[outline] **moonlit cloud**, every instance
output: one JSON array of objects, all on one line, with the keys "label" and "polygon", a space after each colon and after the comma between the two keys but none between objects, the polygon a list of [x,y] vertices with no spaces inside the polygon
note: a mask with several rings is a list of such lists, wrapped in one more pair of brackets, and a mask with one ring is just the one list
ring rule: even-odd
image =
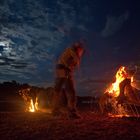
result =
[{"label": "moonlit cloud", "polygon": [[[0,42],[0,71],[4,81],[7,77],[11,78],[20,79],[26,82],[26,79],[30,79],[32,83],[36,83],[32,81],[32,76],[36,77],[36,82],[45,78],[47,79],[47,72],[52,74],[54,65],[55,56],[55,52],[60,49],[60,45],[63,41],[65,37],[70,35],[72,28],[76,28],[83,31],[87,31],[85,24],[81,22],[76,26],[77,18],[76,12],[72,4],[66,3],[60,0],[59,0],[50,7],[49,5],[44,6],[41,1],[25,0],[24,2],[20,1],[12,0],[7,0],[0,5],[0,20],[2,21],[0,24],[1,33]],[[40,72],[42,75],[43,71],[45,73],[42,78]]]}]

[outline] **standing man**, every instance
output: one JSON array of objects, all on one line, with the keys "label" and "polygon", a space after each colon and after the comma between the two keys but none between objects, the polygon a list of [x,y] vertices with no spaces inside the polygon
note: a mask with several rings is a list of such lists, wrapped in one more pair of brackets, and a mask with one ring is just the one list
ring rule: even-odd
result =
[{"label": "standing man", "polygon": [[83,44],[80,42],[75,42],[71,47],[67,48],[66,49],[60,56],[57,63],[56,68],[56,73],[55,90],[54,103],[53,114],[58,114],[58,113],[61,109],[59,106],[61,95],[63,88],[65,89],[67,101],[68,113],[70,118],[80,118],[80,117],[77,112],[76,107],[76,95],[74,81],[74,72],[77,66],[78,67],[79,67],[81,58],[84,52]]}]

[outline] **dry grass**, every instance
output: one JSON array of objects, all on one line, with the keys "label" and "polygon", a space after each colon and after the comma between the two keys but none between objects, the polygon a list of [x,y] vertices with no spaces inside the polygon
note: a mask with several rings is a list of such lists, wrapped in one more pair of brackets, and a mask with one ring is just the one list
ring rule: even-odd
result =
[{"label": "dry grass", "polygon": [[81,112],[82,118],[82,119],[71,120],[63,116],[59,117],[53,117],[52,115],[45,113],[35,113],[13,112],[1,112],[0,115],[0,139],[39,139],[39,140],[43,139],[50,140],[57,140],[61,139],[66,140],[64,139],[71,140],[87,140],[98,139],[102,140],[119,139],[140,139],[140,120],[135,118],[111,118],[103,116],[88,111],[86,112]]}]

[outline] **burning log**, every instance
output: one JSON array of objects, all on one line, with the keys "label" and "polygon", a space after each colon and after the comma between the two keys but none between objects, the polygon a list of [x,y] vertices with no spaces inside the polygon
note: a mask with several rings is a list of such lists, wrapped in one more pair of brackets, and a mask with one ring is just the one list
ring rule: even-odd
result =
[{"label": "burning log", "polygon": [[121,104],[127,100],[126,98],[127,96],[125,94],[125,88],[128,87],[130,92],[131,92],[132,95],[133,93],[133,91],[131,85],[131,79],[126,78],[126,79],[123,80],[119,85],[119,90],[120,92],[118,98],[118,104]]}]

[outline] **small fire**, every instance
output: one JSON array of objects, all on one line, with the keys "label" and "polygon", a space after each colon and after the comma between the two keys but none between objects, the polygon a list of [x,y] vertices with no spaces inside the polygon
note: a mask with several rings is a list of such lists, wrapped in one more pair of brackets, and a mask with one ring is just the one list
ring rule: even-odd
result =
[{"label": "small fire", "polygon": [[[107,93],[111,94],[111,96],[118,97],[120,93],[119,84],[125,79],[129,77],[129,76],[127,72],[126,73],[126,68],[123,66],[121,66],[117,72],[115,78],[116,76],[116,80],[113,84],[112,82],[111,86],[104,92]],[[133,82],[133,77],[130,77],[131,78],[131,82]]]},{"label": "small fire", "polygon": [[49,108],[45,107],[42,107],[40,103],[41,103],[41,98],[38,98],[41,96],[37,96],[35,92],[31,91],[31,88],[27,88],[19,90],[19,93],[22,98],[23,98],[25,106],[25,112],[43,112],[51,114],[52,113],[52,109],[48,107]]},{"label": "small fire", "polygon": [[22,97],[24,101],[26,109],[25,108],[25,112],[35,112],[39,110],[38,102],[38,98],[36,97],[34,101],[30,94],[30,88],[28,88],[26,89],[20,90],[19,93]]},{"label": "small fire", "polygon": [[38,105],[38,99],[37,97],[34,105],[32,98],[30,101],[30,104],[28,109],[27,107],[27,111],[32,112],[38,111],[39,110]]}]

